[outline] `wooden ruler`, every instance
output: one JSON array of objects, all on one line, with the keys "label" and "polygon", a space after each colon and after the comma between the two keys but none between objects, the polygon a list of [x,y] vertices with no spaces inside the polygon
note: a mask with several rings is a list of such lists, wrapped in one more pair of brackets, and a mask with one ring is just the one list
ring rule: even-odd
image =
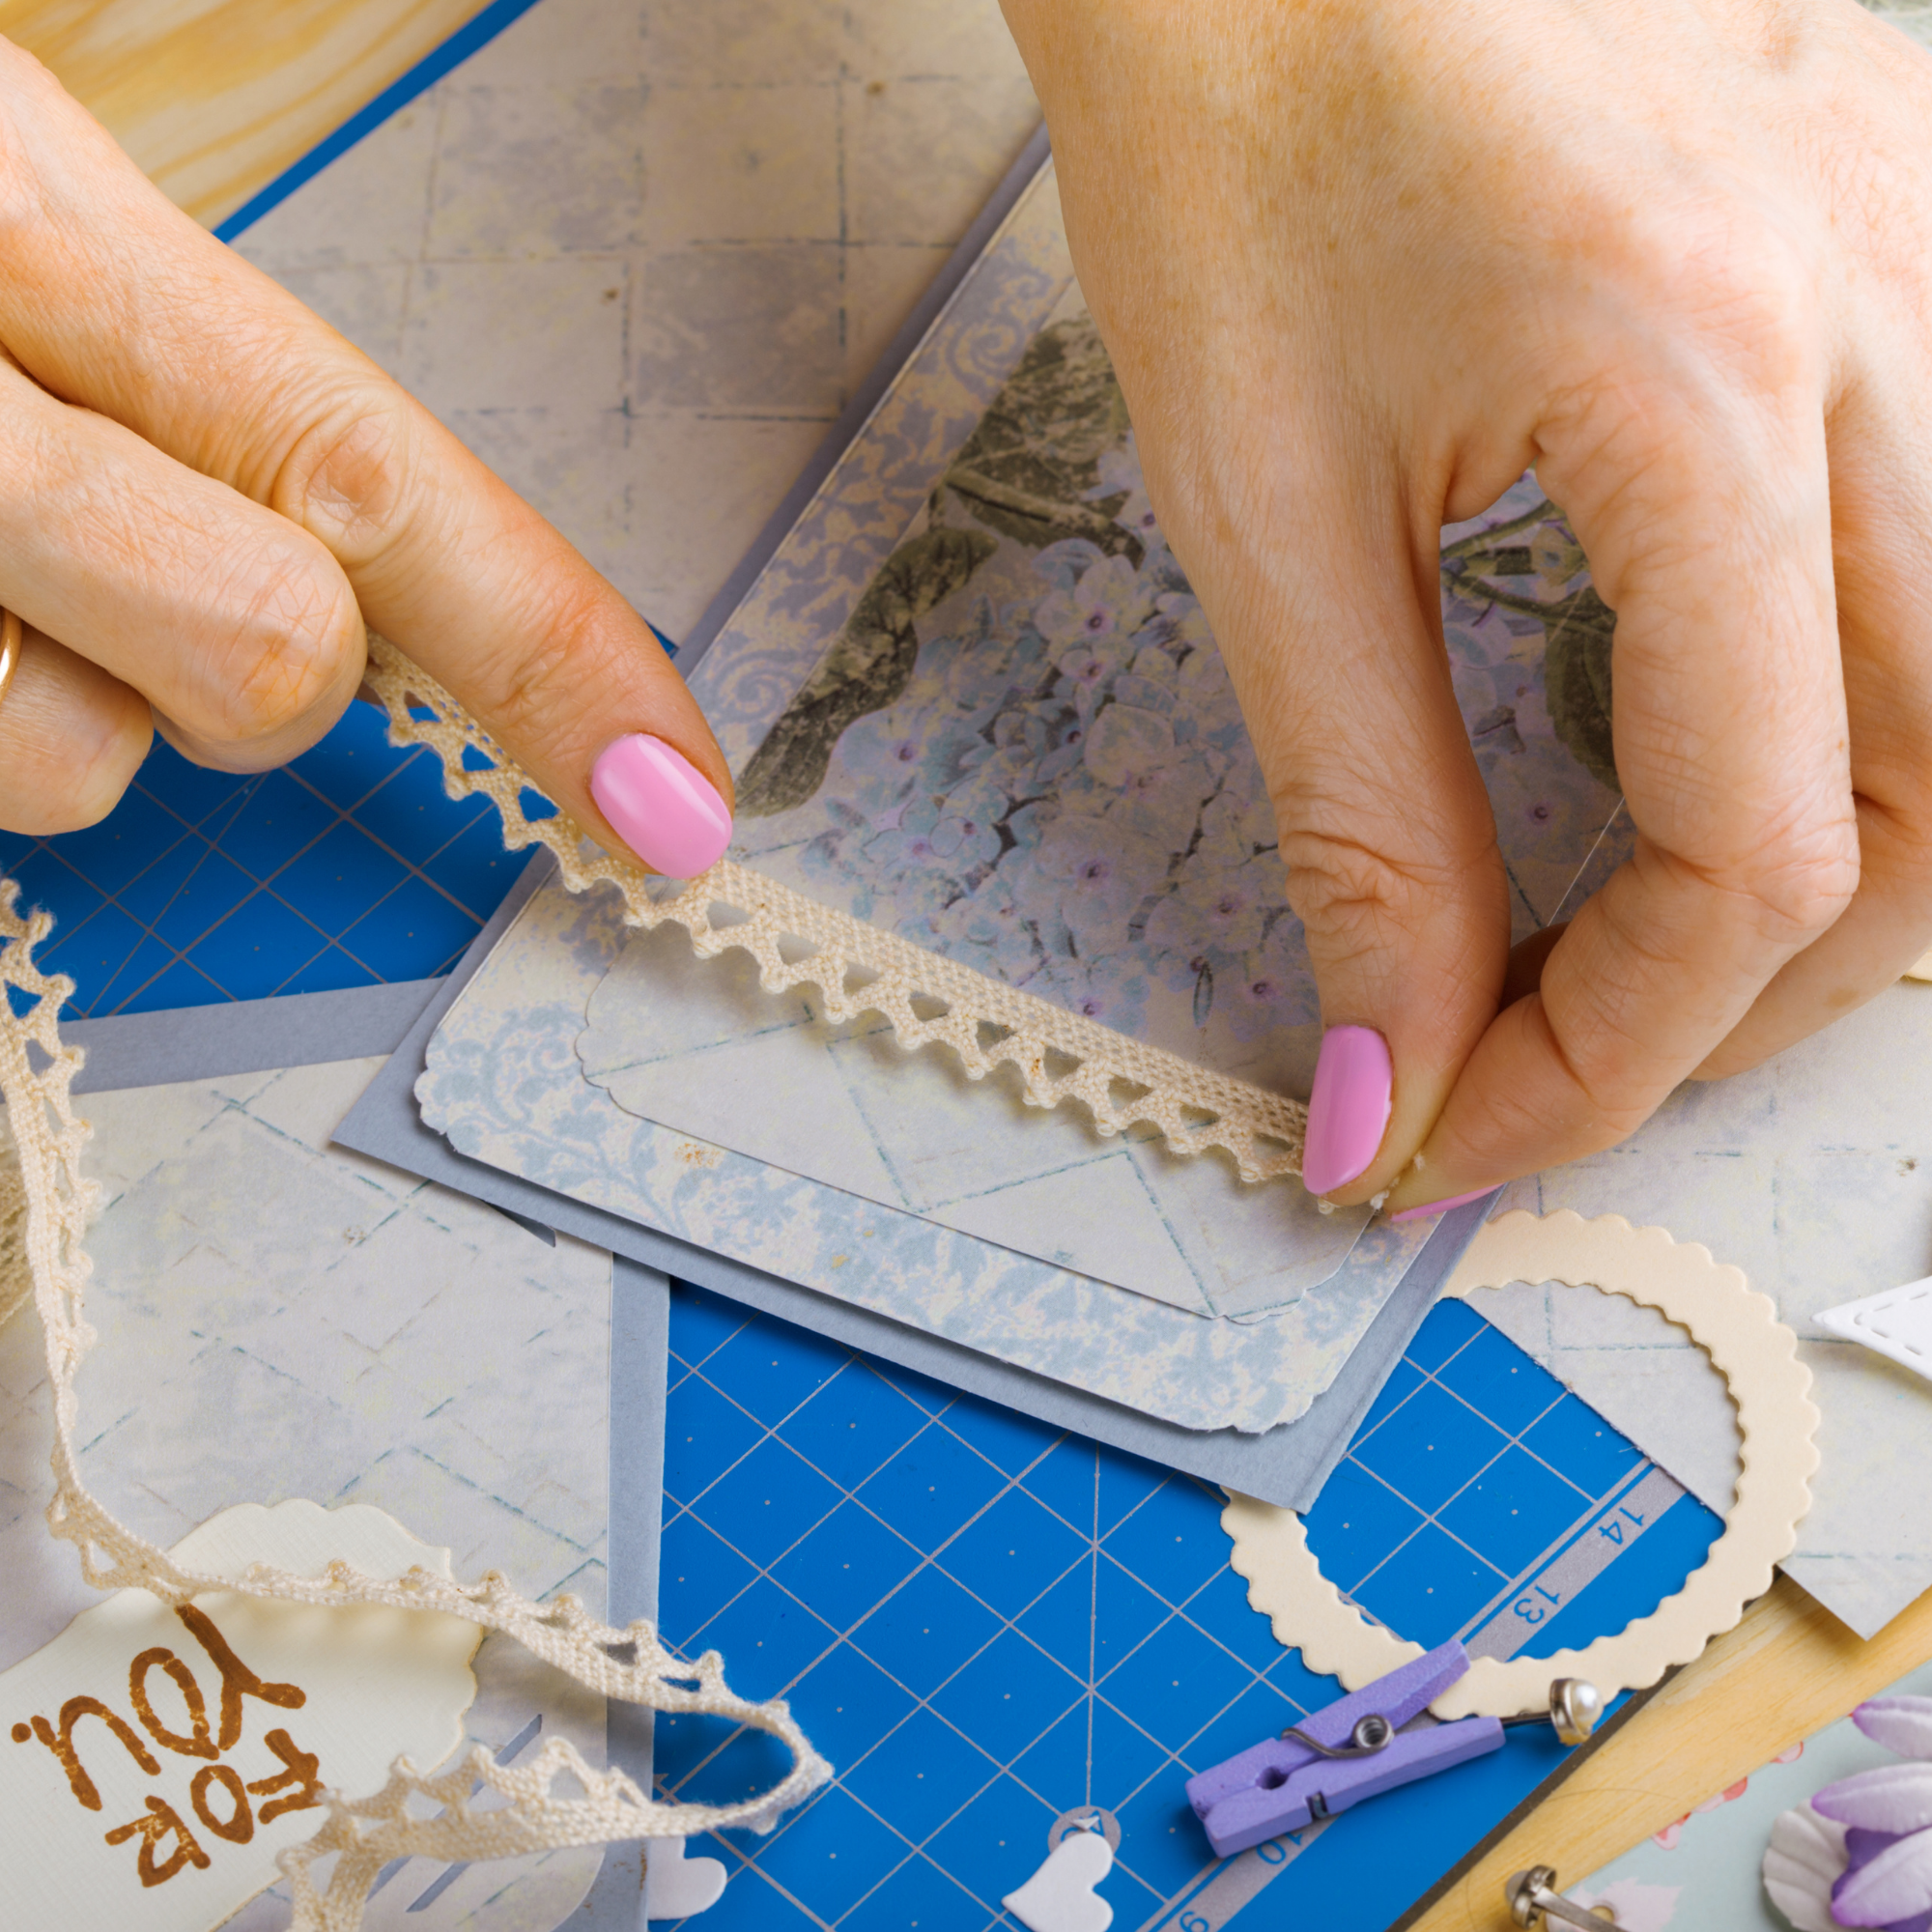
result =
[{"label": "wooden ruler", "polygon": [[211,227],[217,224],[480,12],[485,0],[0,0],[0,33],[36,54],[112,132],[144,170],[182,207]]},{"label": "wooden ruler", "polygon": [[1862,1641],[1782,1575],[1730,1633],[1717,1638],[1593,1749],[1586,1749],[1528,1811],[1476,1850],[1420,1907],[1400,1921],[1400,1932],[1512,1932],[1503,1887],[1511,1874],[1541,1863],[1555,1867],[1561,1883],[1580,1884],[1595,1871],[1932,1658],[1932,1593],[1923,1596],[1869,1641]]}]

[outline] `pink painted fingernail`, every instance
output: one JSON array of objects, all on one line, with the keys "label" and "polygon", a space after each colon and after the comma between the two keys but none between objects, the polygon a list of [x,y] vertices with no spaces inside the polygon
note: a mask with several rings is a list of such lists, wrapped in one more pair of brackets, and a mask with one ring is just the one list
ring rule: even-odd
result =
[{"label": "pink painted fingernail", "polygon": [[1369,1167],[1378,1152],[1390,1117],[1392,1102],[1392,1064],[1387,1045],[1378,1032],[1359,1026],[1329,1028],[1321,1043],[1309,1107],[1302,1175],[1305,1186],[1316,1195],[1324,1194],[1357,1178]]},{"label": "pink painted fingernail", "polygon": [[1468,1192],[1406,1209],[1389,1216],[1390,1223],[1402,1222],[1425,1216],[1437,1216],[1451,1209],[1484,1198],[1496,1191],[1495,1186],[1475,1189]]},{"label": "pink painted fingernail", "polygon": [[670,878],[689,879],[703,873],[724,854],[732,834],[732,818],[716,787],[675,748],[653,736],[636,733],[614,740],[598,757],[591,776],[591,790],[598,806],[624,842],[652,869]]}]

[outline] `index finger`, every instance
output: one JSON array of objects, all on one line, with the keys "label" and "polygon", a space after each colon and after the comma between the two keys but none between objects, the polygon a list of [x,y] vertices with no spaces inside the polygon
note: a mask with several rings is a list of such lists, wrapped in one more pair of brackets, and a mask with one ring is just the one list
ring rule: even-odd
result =
[{"label": "index finger", "polygon": [[718,792],[712,828],[728,828],[729,775],[710,730],[645,623],[568,542],[385,375],[300,303],[167,203],[98,125],[29,56],[0,43],[0,108],[11,136],[0,157],[0,339],[43,387],[113,417],[174,458],[274,509],[316,536],[341,562],[366,619],[461,699],[560,807],[606,843],[639,845],[634,814],[620,838],[591,791],[592,769],[608,746],[641,735],[672,753],[656,764],[689,790],[690,766]]},{"label": "index finger", "polygon": [[1614,753],[1638,838],[1634,855],[1579,912],[1553,948],[1536,990],[1504,1009],[1480,1041],[1393,1205],[1446,1199],[1607,1148],[1630,1134],[1731,1032],[1776,971],[1833,923],[1857,890],[1859,859],[1844,696],[1838,662],[1821,358],[1798,354],[1768,383],[1764,367],[1708,366],[1688,379],[1681,361],[1662,381],[1619,372],[1583,393],[1548,430],[1538,474],[1570,515],[1618,619],[1613,648]]}]

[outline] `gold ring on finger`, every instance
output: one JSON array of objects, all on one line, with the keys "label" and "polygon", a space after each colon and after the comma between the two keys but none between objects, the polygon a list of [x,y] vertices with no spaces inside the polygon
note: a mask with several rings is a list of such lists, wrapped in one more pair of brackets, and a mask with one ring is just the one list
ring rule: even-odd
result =
[{"label": "gold ring on finger", "polygon": [[0,704],[4,701],[19,663],[22,647],[23,630],[20,618],[11,611],[0,611]]}]

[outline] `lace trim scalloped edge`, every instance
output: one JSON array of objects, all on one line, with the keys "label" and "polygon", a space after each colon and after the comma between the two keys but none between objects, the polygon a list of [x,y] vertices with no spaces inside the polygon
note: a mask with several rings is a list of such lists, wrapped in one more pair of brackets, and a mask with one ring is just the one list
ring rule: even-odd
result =
[{"label": "lace trim scalloped edge", "polygon": [[[215,1590],[325,1607],[366,1604],[440,1612],[502,1634],[597,1693],[661,1711],[714,1715],[774,1736],[791,1752],[791,1772],[762,1796],[731,1805],[659,1804],[621,1771],[596,1771],[563,1739],[551,1740],[527,1765],[503,1767],[482,1747],[439,1776],[425,1776],[399,1759],[382,1792],[361,1801],[327,1794],[327,1818],[314,1837],[277,1856],[294,1894],[293,1932],[355,1932],[374,1878],[390,1860],[418,1855],[448,1861],[508,1857],[550,1848],[696,1835],[723,1829],[766,1830],[832,1776],[782,1701],[756,1703],[730,1692],[715,1651],[692,1662],[667,1652],[646,1621],[621,1629],[599,1624],[569,1595],[544,1605],[523,1598],[496,1572],[467,1585],[416,1569],[395,1579],[373,1579],[339,1562],[309,1577],[257,1564],[242,1578],[194,1573],[120,1522],[82,1483],[73,1452],[77,1369],[99,1338],[84,1317],[84,1289],[91,1270],[83,1237],[99,1190],[83,1173],[81,1153],[91,1131],[72,1112],[71,1087],[82,1055],[60,1041],[56,1018],[73,982],[40,972],[32,952],[52,926],[48,915],[18,916],[16,885],[0,878],[0,1094],[7,1106],[0,1141],[0,1319],[32,1300],[42,1322],[54,1411],[52,1534],[76,1545],[86,1580],[102,1591],[138,1586],[172,1604]],[[319,1889],[311,1867],[327,1855],[339,1854],[326,1890]],[[418,1796],[442,1808],[436,1818],[411,1816],[410,1802]],[[478,1810],[486,1793],[504,1801],[501,1808]],[[29,1005],[23,1016],[6,996],[18,992]],[[28,1048],[45,1057],[37,1073]],[[580,1795],[558,1789],[567,1776]]]},{"label": "lace trim scalloped edge", "polygon": [[[1797,1357],[1797,1339],[1767,1296],[1750,1291],[1742,1272],[1658,1227],[1636,1229],[1617,1215],[1586,1220],[1569,1209],[1543,1217],[1519,1209],[1496,1218],[1478,1233],[1444,1291],[1457,1296],[1520,1280],[1589,1285],[1655,1308],[1686,1328],[1725,1377],[1738,1416],[1741,1474],[1723,1532],[1681,1591],[1615,1634],[1546,1658],[1482,1659],[1431,1709],[1443,1719],[1476,1714],[1504,1717],[1544,1707],[1552,1677],[1584,1676],[1605,1693],[1648,1687],[1738,1623],[1747,1605],[1769,1588],[1776,1564],[1793,1550],[1819,1461],[1810,1371]],[[1221,1519],[1234,1543],[1231,1564],[1248,1581],[1251,1605],[1270,1617],[1277,1640],[1302,1649],[1307,1666],[1355,1690],[1421,1654],[1423,1648],[1368,1620],[1321,1572],[1296,1515],[1233,1492]]]},{"label": "lace trim scalloped edge", "polygon": [[935,1043],[951,1047],[974,1081],[1007,1065],[1017,1073],[1027,1104],[1049,1109],[1078,1100],[1102,1137],[1150,1124],[1181,1155],[1221,1150],[1248,1183],[1299,1173],[1306,1120],[1302,1103],[1190,1063],[834,910],[726,858],[688,884],[663,880],[596,847],[566,814],[530,819],[523,798],[544,794],[451,696],[384,640],[370,637],[368,684],[386,707],[392,742],[427,746],[440,757],[451,797],[484,796],[497,808],[509,850],[540,843],[555,855],[566,889],[578,894],[607,882],[622,894],[627,923],[650,930],[668,921],[684,928],[700,957],[711,958],[735,946],[752,952],[768,994],[815,986],[827,1018],[838,1024],[876,1010],[907,1051]]}]

